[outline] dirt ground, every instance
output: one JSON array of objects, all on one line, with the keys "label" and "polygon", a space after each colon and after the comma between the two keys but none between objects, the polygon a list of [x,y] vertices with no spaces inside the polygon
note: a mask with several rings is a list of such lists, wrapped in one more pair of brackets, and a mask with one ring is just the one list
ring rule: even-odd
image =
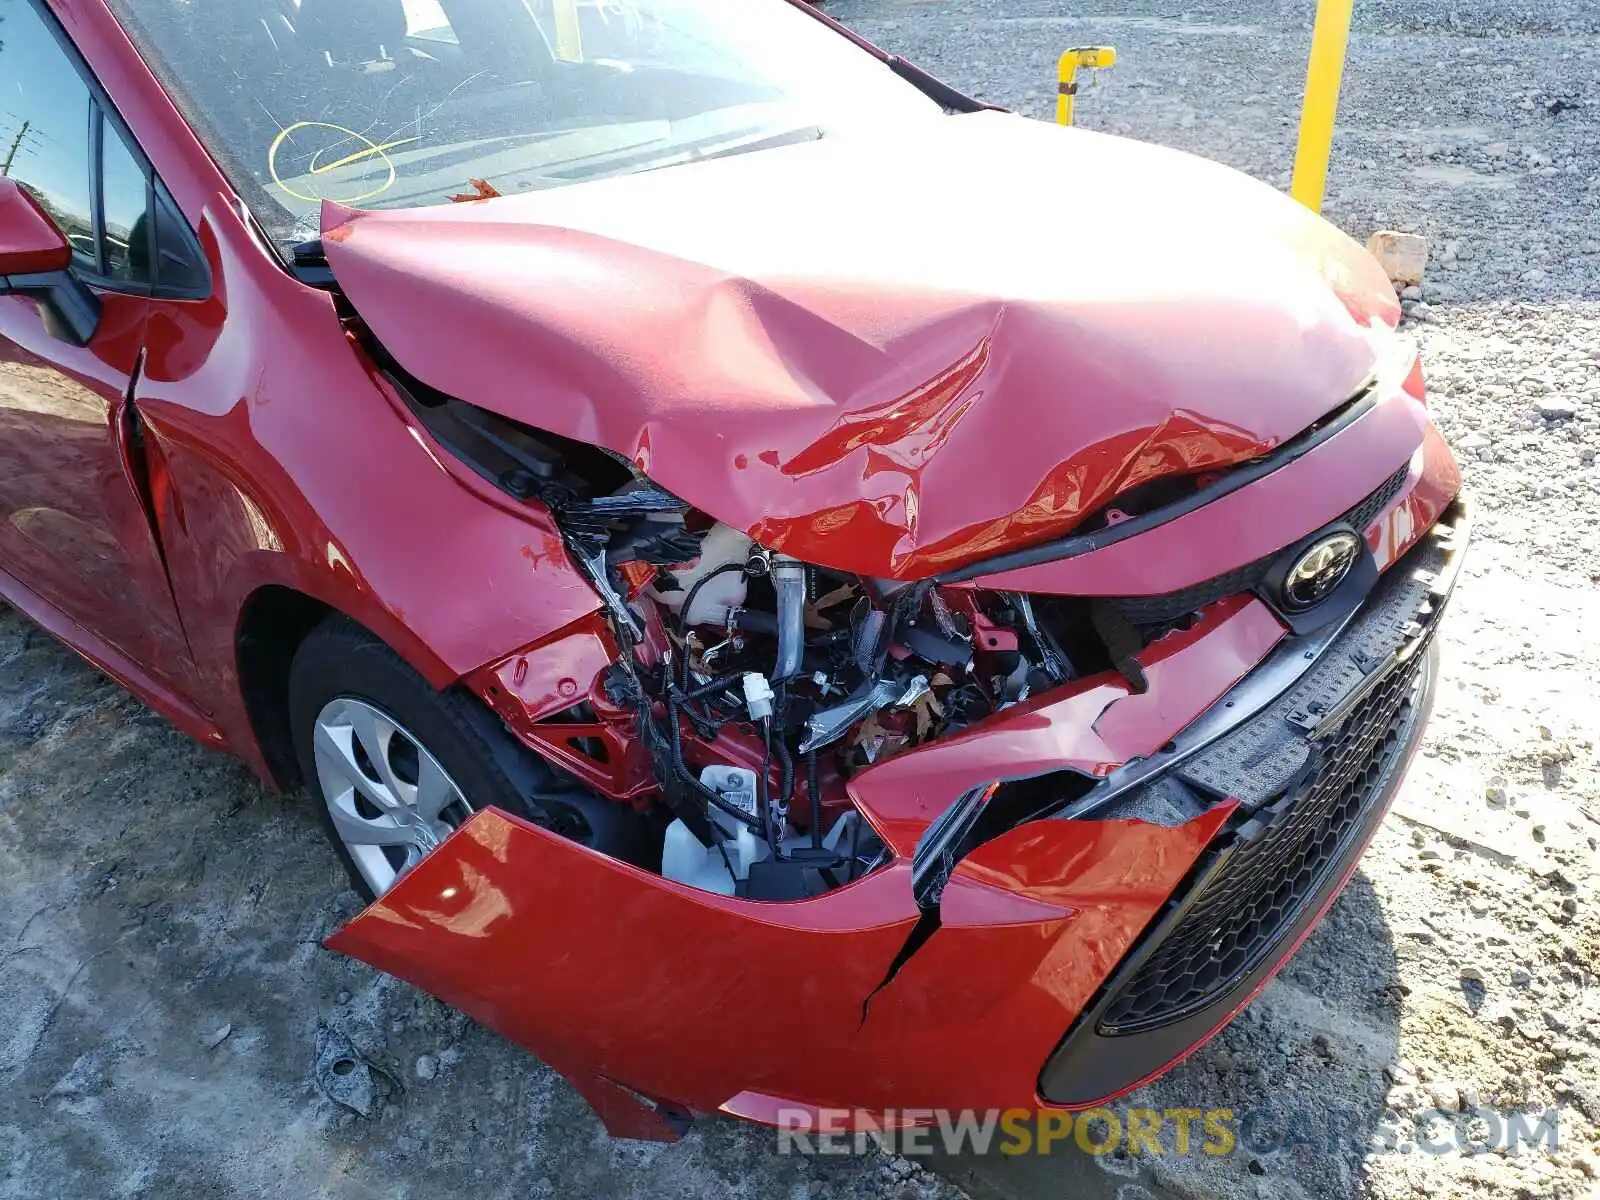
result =
[{"label": "dirt ground", "polygon": [[[542,1065],[428,998],[318,945],[356,906],[303,798],[268,795],[235,763],[193,745],[15,614],[0,616],[0,1198],[220,1197],[889,1196],[1447,1197],[1600,1195],[1600,853],[1600,202],[1600,7],[1583,0],[1376,0],[1359,4],[1327,212],[1359,238],[1382,226],[1429,234],[1435,254],[1422,297],[1406,305],[1428,358],[1434,408],[1461,455],[1480,511],[1476,543],[1443,633],[1446,670],[1424,755],[1345,896],[1276,982],[1209,1048],[1129,1103],[1265,1113],[1269,1131],[1229,1155],[901,1159],[877,1154],[813,1160],[776,1154],[771,1133],[707,1117],[676,1147],[609,1142],[578,1097]],[[1295,0],[839,0],[829,11],[961,86],[1039,117],[1053,109],[1055,55],[1068,44],[1113,42],[1122,63],[1104,88],[1081,99],[1082,124],[1191,149],[1286,184],[1312,4]],[[1414,1113],[1476,1107],[1559,1111],[1558,1149],[1531,1155],[1403,1152]],[[317,1090],[312,1066],[320,1027],[343,1033],[378,1069],[371,1117],[346,1112]],[[873,197],[840,195],[836,221]],[[1345,1136],[1323,1137],[1332,1112],[1348,1124]]]}]

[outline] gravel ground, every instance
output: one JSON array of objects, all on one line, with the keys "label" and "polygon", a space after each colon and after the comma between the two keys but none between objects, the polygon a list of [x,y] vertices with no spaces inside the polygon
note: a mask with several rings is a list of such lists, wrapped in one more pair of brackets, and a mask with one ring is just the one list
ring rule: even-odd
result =
[{"label": "gravel ground", "polygon": [[[0,1162],[0,1197],[519,1196],[1036,1196],[1595,1196],[1600,1134],[1600,854],[1600,566],[1600,8],[1581,0],[1363,0],[1351,53],[1327,212],[1359,238],[1382,226],[1428,234],[1436,249],[1421,305],[1409,305],[1428,358],[1435,410],[1462,455],[1480,511],[1476,542],[1443,635],[1446,672],[1424,755],[1346,895],[1274,985],[1211,1046],[1130,1104],[1265,1111],[1301,1145],[1218,1157],[944,1158],[923,1167],[877,1156],[812,1161],[775,1156],[771,1135],[730,1121],[704,1120],[675,1148],[608,1142],[578,1098],[545,1068],[431,1000],[317,946],[356,907],[302,799],[269,796],[232,762],[192,745],[15,615],[0,613]],[[1042,0],[840,0],[830,11],[960,86],[1038,117],[1052,111],[1054,56],[1067,44],[1115,43],[1122,65],[1079,105],[1082,124],[1176,145],[1285,184],[1312,4],[1250,0],[1071,4]],[[1377,1153],[1367,1144],[1423,1110],[1474,1105],[1561,1110],[1561,1145],[1550,1155]],[[344,1032],[380,1070],[373,1118],[360,1120],[324,1099],[311,1080],[318,1027]],[[1328,1110],[1346,1115],[1356,1136],[1324,1138]]]}]

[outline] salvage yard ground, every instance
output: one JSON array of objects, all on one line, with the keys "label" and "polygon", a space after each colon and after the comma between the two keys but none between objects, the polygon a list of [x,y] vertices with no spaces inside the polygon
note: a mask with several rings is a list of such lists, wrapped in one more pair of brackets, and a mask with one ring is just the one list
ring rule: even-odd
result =
[{"label": "salvage yard ground", "polygon": [[[1374,1197],[1589,1197],[1600,1194],[1600,763],[1600,7],[1584,0],[1361,0],[1329,190],[1328,215],[1360,238],[1383,226],[1428,234],[1435,254],[1421,298],[1407,304],[1428,358],[1433,405],[1462,458],[1480,512],[1476,543],[1444,631],[1445,673],[1431,733],[1411,779],[1346,895],[1274,985],[1214,1044],[1130,1104],[1265,1113],[1261,1138],[1229,1155],[904,1159],[779,1157],[769,1131],[707,1118],[677,1147],[608,1142],[578,1096],[541,1064],[416,991],[321,949],[318,941],[358,908],[304,798],[270,796],[233,762],[193,745],[11,612],[0,624],[0,1198],[253,1197],[864,1196]],[[1122,63],[1104,88],[1080,98],[1081,124],[1191,149],[1286,186],[1311,0],[839,0],[828,11],[961,87],[1039,117],[1052,112],[1054,57],[1068,44],[1114,42]],[[1371,1144],[1421,1111],[1477,1106],[1560,1111],[1560,1146],[1546,1155],[1371,1153]],[[320,1026],[342,1033],[383,1070],[370,1120],[342,1110],[317,1090],[311,1069]],[[1321,1130],[1330,1109],[1354,1132],[1271,1149],[1272,1130]],[[885,197],[844,195],[817,219],[841,222]],[[939,203],[934,181],[892,202]]]}]

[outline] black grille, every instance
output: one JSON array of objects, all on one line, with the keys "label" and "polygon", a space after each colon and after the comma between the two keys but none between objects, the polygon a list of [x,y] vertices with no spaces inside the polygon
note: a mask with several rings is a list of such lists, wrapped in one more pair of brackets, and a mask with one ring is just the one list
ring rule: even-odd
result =
[{"label": "black grille", "polygon": [[[1273,554],[1184,589],[1158,595],[1109,598],[1106,602],[1134,625],[1146,627],[1168,624],[1221,599],[1253,589],[1263,581],[1277,555],[1277,550]],[[1408,463],[1396,471],[1368,496],[1337,519],[1363,532],[1393,501],[1402,488],[1409,473]]]},{"label": "black grille", "polygon": [[1305,771],[1277,800],[1257,810],[1229,841],[1212,852],[1195,883],[1196,890],[1180,918],[1104,1010],[1099,1027],[1107,1035],[1132,1034],[1174,1022],[1208,1004],[1261,962],[1296,918],[1300,905],[1319,888],[1363,826],[1362,813],[1381,792],[1398,756],[1403,754],[1417,677],[1425,655],[1421,648],[1372,689],[1335,731],[1316,743]]},{"label": "black grille", "polygon": [[1390,505],[1400,492],[1409,473],[1409,463],[1397,470],[1374,492],[1344,515],[1341,520],[1363,533],[1382,512]]}]

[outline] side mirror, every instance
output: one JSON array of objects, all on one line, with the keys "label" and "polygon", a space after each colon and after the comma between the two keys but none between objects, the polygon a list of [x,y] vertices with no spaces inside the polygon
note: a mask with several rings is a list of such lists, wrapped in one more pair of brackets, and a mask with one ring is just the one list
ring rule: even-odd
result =
[{"label": "side mirror", "polygon": [[75,345],[87,345],[97,328],[100,312],[99,299],[70,272],[71,248],[64,235],[35,199],[13,179],[0,177],[0,294],[23,294],[38,299],[45,328],[54,336]]},{"label": "side mirror", "polygon": [[71,259],[71,249],[65,237],[31,194],[10,178],[0,178],[0,276],[41,274],[68,269]]}]

